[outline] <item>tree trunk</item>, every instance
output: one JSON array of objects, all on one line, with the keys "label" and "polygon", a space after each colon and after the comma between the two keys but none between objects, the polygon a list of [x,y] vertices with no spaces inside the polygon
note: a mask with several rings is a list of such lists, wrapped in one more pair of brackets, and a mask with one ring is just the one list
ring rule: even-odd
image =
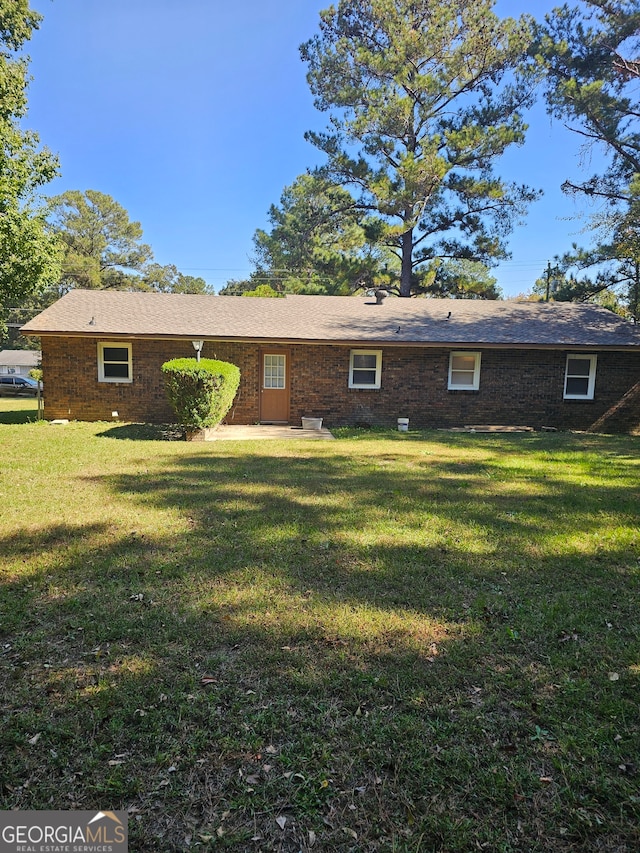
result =
[{"label": "tree trunk", "polygon": [[402,247],[400,284],[400,297],[410,297],[411,293],[412,265],[413,243],[413,228],[410,229],[401,235]]}]

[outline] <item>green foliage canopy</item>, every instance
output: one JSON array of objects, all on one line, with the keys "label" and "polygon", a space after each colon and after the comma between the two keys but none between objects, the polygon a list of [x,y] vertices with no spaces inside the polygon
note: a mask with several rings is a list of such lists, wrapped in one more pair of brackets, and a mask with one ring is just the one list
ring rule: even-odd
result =
[{"label": "green foliage canopy", "polygon": [[576,6],[565,4],[549,13],[538,27],[530,50],[543,72],[548,110],[554,116],[562,120],[589,145],[604,149],[609,156],[609,165],[605,173],[593,175],[581,182],[567,180],[562,187],[567,191],[626,205],[630,198],[639,197],[633,184],[640,172],[640,114],[637,107],[637,88],[640,75],[640,0],[584,0]]},{"label": "green foliage canopy", "polygon": [[297,293],[344,295],[360,288],[387,285],[391,282],[389,275],[385,275],[385,266],[399,267],[390,250],[376,245],[377,223],[359,208],[349,192],[324,176],[304,174],[298,177],[292,185],[284,189],[279,204],[271,206],[268,216],[271,227],[269,231],[259,229],[253,238],[256,251],[256,270],[251,279],[268,282],[276,289]]},{"label": "green foliage canopy", "polygon": [[56,239],[47,231],[44,210],[39,197],[39,190],[57,174],[58,160],[46,149],[40,147],[37,134],[21,128],[20,122],[27,110],[28,63],[26,58],[17,55],[39,24],[41,16],[30,8],[27,0],[0,0],[0,310],[10,301],[27,297],[58,277],[59,269],[59,253]]},{"label": "green foliage canopy", "polygon": [[268,284],[261,284],[256,286],[254,290],[245,290],[241,295],[247,297],[270,298],[281,298],[285,295],[281,292],[277,291]]},{"label": "green foliage canopy", "polygon": [[61,284],[61,292],[74,287],[91,288],[137,289],[138,275],[152,256],[151,247],[141,242],[143,231],[139,222],[131,221],[126,210],[110,196],[95,190],[78,191],[73,189],[51,199],[49,221],[52,229],[59,237],[64,246],[64,257]]},{"label": "green foliage canopy", "polygon": [[603,150],[608,157],[605,171],[580,181],[566,180],[562,186],[565,191],[597,204],[587,226],[593,241],[586,249],[577,245],[555,261],[562,277],[553,294],[556,300],[599,301],[636,319],[640,316],[640,115],[637,106],[637,91],[640,78],[640,0],[584,0],[577,7],[566,4],[550,13],[538,27],[531,52],[544,73],[548,111],[563,121],[585,141],[586,146]]},{"label": "green foliage canopy", "polygon": [[183,274],[173,265],[163,265],[156,263],[150,246],[142,242],[143,231],[140,223],[131,220],[125,208],[110,196],[95,190],[78,191],[73,189],[51,199],[49,217],[50,226],[64,246],[64,258],[61,278],[49,301],[74,287],[183,293],[208,293],[209,289],[204,279]]},{"label": "green foliage canopy", "polygon": [[308,80],[318,108],[331,114],[327,132],[307,134],[307,138],[328,156],[322,174],[338,186],[349,190],[358,209],[377,222],[376,243],[392,252],[399,266],[397,292],[404,297],[424,290],[423,278],[430,278],[429,262],[439,257],[491,262],[506,255],[504,239],[515,219],[536,195],[528,187],[509,185],[494,174],[492,165],[510,145],[523,143],[525,127],[519,112],[528,101],[528,90],[515,71],[530,41],[529,25],[525,20],[499,19],[493,12],[493,0],[343,0],[321,13],[320,33],[301,47],[302,58],[308,63]]},{"label": "green foliage canopy", "polygon": [[165,292],[189,294],[208,294],[210,290],[204,278],[186,275],[179,271],[175,265],[162,265],[155,263],[148,263],[145,267],[139,284],[139,288],[156,292]]}]

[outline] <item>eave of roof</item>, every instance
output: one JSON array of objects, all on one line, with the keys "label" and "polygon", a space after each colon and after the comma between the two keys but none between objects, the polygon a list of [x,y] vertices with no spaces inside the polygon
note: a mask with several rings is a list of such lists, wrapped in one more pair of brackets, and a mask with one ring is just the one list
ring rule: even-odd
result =
[{"label": "eave of roof", "polygon": [[[202,339],[211,342],[227,342],[256,345],[264,347],[305,345],[322,346],[335,346],[372,349],[387,347],[430,349],[441,348],[515,350],[556,350],[560,349],[576,351],[627,351],[634,348],[640,348],[640,342],[633,344],[613,344],[564,342],[552,343],[495,343],[471,340],[462,342],[458,340],[420,341],[385,340],[365,341],[361,339],[347,340],[316,340],[308,338],[251,338],[220,336],[202,336]],[[117,333],[99,334],[44,332],[22,332],[26,335],[43,338],[56,337],[93,339],[97,341],[179,341],[199,339],[199,335],[137,335]]]}]

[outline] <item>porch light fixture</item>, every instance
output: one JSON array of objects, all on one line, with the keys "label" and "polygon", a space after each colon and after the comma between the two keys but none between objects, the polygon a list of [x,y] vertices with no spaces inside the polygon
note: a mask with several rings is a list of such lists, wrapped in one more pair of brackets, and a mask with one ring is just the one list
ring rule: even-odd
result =
[{"label": "porch light fixture", "polygon": [[199,363],[201,352],[203,348],[204,342],[203,340],[192,340],[192,344],[196,353],[196,358]]}]

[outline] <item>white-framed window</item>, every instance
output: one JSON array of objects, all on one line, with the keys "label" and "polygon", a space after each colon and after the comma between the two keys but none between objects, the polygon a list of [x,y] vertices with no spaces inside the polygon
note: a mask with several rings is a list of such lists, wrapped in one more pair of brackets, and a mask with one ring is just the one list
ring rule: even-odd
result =
[{"label": "white-framed window", "polygon": [[358,389],[380,389],[381,385],[382,350],[371,350],[357,349],[351,350],[350,357],[349,380],[349,388]]},{"label": "white-framed window", "polygon": [[478,390],[480,382],[481,352],[454,351],[450,353],[448,384],[448,390]]},{"label": "white-framed window", "polygon": [[286,385],[286,355],[282,354],[265,354],[263,366],[263,388],[268,389],[285,389]]},{"label": "white-framed window", "polygon": [[98,378],[100,382],[127,383],[132,383],[132,347],[131,343],[98,342]]},{"label": "white-framed window", "polygon": [[568,354],[566,361],[564,392],[564,399],[573,399],[590,400],[594,398],[595,383],[597,359],[597,355],[573,354]]}]

